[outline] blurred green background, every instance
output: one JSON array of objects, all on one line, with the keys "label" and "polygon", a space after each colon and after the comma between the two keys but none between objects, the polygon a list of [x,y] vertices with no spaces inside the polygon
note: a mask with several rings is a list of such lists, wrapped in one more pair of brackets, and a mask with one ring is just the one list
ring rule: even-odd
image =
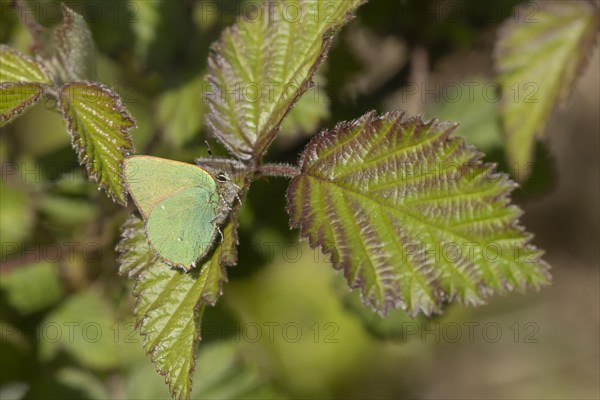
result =
[{"label": "blurred green background", "polygon": [[[597,50],[566,107],[554,113],[547,127],[548,141],[538,145],[532,176],[514,194],[515,201],[526,211],[522,219],[553,267],[554,285],[540,292],[492,298],[487,306],[474,309],[451,304],[443,316],[411,319],[399,310],[384,319],[365,309],[322,255],[297,242],[297,232],[290,231],[284,205],[285,179],[255,182],[240,212],[240,263],[229,270],[229,281],[217,306],[206,312],[194,381],[194,398],[276,398],[595,399],[600,397],[599,244],[600,240],[599,133],[599,58]],[[131,281],[118,276],[115,250],[120,226],[133,209],[115,206],[87,180],[72,148],[62,120],[51,104],[41,103],[1,130],[0,235],[0,398],[167,399],[166,387],[141,349],[141,338],[133,331]],[[464,82],[494,83],[492,53],[497,27],[520,1],[373,1],[360,8],[356,19],[342,31],[317,76],[318,88],[306,94],[288,117],[269,157],[273,160],[294,163],[310,136],[340,120],[356,118],[372,108],[381,111],[400,109],[460,122],[458,132],[506,169],[496,102],[486,100],[479,89],[471,99]],[[190,162],[207,154],[203,90],[209,44],[245,10],[244,3],[197,1],[97,1],[65,2],[89,21],[98,49],[97,80],[118,91],[139,125],[132,133],[137,152]],[[1,0],[0,41],[27,53],[32,41],[8,1]],[[32,13],[46,27],[60,23],[58,2],[30,1]],[[456,101],[448,101],[449,84],[465,89]],[[213,154],[226,154],[214,140],[209,140]]]}]

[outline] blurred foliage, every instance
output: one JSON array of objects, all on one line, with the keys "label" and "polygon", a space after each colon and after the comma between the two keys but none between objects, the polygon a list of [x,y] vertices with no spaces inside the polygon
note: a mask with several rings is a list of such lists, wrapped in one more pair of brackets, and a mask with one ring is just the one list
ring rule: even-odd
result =
[{"label": "blurred foliage", "polygon": [[0,287],[5,291],[8,298],[8,302],[18,311],[24,315],[43,310],[51,306],[56,303],[61,299],[63,292],[62,282],[57,275],[57,272],[54,265],[49,262],[41,262],[30,265],[26,265],[16,270],[0,282]]},{"label": "blurred foliage", "polygon": [[[35,399],[165,398],[169,395],[162,379],[143,353],[141,337],[134,331],[132,282],[118,276],[115,249],[121,227],[133,209],[116,206],[87,179],[84,168],[79,166],[59,115],[42,102],[12,124],[0,128],[1,181],[0,186],[0,398]],[[435,370],[434,342],[406,339],[419,337],[413,328],[422,323],[397,310],[384,319],[361,306],[356,294],[349,295],[342,277],[331,270],[321,254],[298,245],[283,207],[286,182],[279,179],[254,184],[240,212],[239,264],[231,269],[225,293],[215,308],[207,307],[203,324],[204,339],[198,351],[193,398],[368,398],[413,398],[426,392]],[[208,137],[204,126],[206,61],[210,43],[245,9],[241,1],[66,1],[88,21],[98,53],[97,80],[117,91],[139,126],[132,133],[137,152],[190,162],[207,154],[206,138],[214,155],[225,154],[224,149]],[[431,71],[443,60],[466,50],[482,54],[491,61],[491,45],[485,39],[507,18],[518,0],[444,2],[435,0],[372,1],[360,10],[356,19],[336,40],[320,74],[317,98],[308,93],[292,112],[269,157],[279,161],[296,163],[300,148],[321,128],[373,109],[384,109],[410,81],[411,63],[407,60],[391,67],[383,82],[366,93],[350,96],[345,88],[348,82],[369,73],[351,42],[350,30],[368,33],[380,40],[393,36],[411,49],[421,45],[428,50]],[[486,160],[498,162],[508,171],[495,103],[461,97],[458,102],[425,102],[421,106],[424,114],[461,123],[460,134],[486,152]],[[514,193],[521,200],[548,193],[556,184],[553,160],[544,144],[539,143],[529,179]],[[8,0],[0,0],[0,41],[27,54],[33,43]],[[28,0],[34,18],[50,30],[60,22],[60,2]],[[476,317],[472,310],[454,305],[443,318],[460,322]],[[471,81],[487,79],[488,65],[482,65],[463,79]],[[568,393],[589,394],[581,388]],[[445,10],[443,3],[458,5]]]},{"label": "blurred foliage", "polygon": [[485,154],[484,159],[489,162],[497,163],[501,171],[512,171],[513,175],[521,184],[513,193],[513,197],[518,200],[525,198],[535,198],[548,193],[555,187],[556,175],[554,161],[545,144],[539,142],[535,148],[535,157],[528,163],[522,164],[521,168],[516,167],[516,163],[512,164],[507,161],[506,148],[500,117],[497,113],[499,94],[496,87],[484,79],[473,76],[469,81],[456,82],[456,91],[448,95],[448,101],[442,102],[431,102],[426,106],[425,115],[430,118],[457,122],[459,126],[457,133],[465,138],[468,143],[473,145]]},{"label": "blurred foliage", "polygon": [[[517,20],[508,20],[502,27],[496,47],[495,65],[498,72],[498,80],[505,94],[502,103],[502,116],[507,138],[506,146],[509,160],[518,165],[526,164],[533,159],[535,138],[544,138],[544,128],[554,108],[567,100],[575,82],[588,62],[591,52],[598,40],[598,30],[600,26],[600,14],[597,3],[573,1],[567,2],[547,3],[540,7],[534,18],[524,24]],[[524,180],[528,177],[522,170],[518,179]],[[531,7],[526,5],[516,11],[520,12]],[[524,52],[528,52],[528,58],[523,57]]]}]

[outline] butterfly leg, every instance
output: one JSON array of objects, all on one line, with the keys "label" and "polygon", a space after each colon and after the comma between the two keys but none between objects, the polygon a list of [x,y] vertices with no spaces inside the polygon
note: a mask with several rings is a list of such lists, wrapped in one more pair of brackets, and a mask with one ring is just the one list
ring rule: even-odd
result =
[{"label": "butterfly leg", "polygon": [[222,231],[219,226],[216,226],[217,231],[219,234],[221,238],[221,242],[223,242],[224,238],[223,232]]},{"label": "butterfly leg", "polygon": [[235,188],[237,189],[234,193],[235,196],[240,206],[242,203],[241,198],[240,198],[238,193],[241,192],[241,188],[236,184],[232,182],[231,181],[231,185]]}]

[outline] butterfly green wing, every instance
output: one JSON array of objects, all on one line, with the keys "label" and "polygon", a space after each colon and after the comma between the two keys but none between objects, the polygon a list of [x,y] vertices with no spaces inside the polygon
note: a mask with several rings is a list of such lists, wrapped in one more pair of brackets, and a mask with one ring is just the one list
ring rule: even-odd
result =
[{"label": "butterfly green wing", "polygon": [[150,214],[146,224],[146,234],[151,245],[160,256],[171,264],[184,266],[187,270],[210,249],[216,235],[216,228],[214,222],[217,212],[219,198],[216,191],[210,191],[200,187],[196,187],[189,189],[181,190],[158,204]]},{"label": "butterfly green wing", "polygon": [[158,204],[180,191],[197,187],[204,188],[212,193],[217,191],[215,180],[209,173],[201,168],[194,165],[150,156],[132,156],[125,159],[124,164],[124,175],[128,190],[141,213],[146,220]]}]

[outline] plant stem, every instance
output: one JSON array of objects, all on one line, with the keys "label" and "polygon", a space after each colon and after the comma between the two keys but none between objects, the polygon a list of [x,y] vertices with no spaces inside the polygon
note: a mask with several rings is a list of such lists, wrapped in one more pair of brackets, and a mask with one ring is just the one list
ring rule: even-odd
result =
[{"label": "plant stem", "polygon": [[266,164],[255,167],[255,176],[260,177],[284,177],[293,178],[300,174],[301,172],[297,167],[289,164]]}]

